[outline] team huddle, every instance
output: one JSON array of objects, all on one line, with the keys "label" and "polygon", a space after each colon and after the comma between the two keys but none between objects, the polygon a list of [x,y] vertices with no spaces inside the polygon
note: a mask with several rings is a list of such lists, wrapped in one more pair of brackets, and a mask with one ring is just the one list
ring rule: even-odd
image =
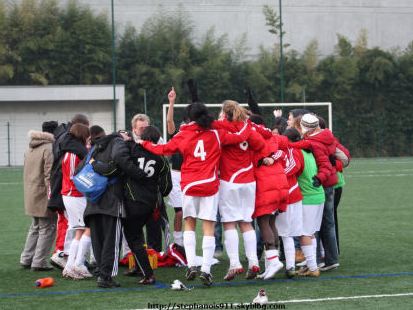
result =
[{"label": "team huddle", "polygon": [[[148,259],[143,228],[148,224],[163,198],[169,195],[169,203],[175,208],[174,243],[183,249],[186,269],[185,277],[189,281],[199,277],[204,285],[209,286],[213,283],[211,269],[216,248],[215,228],[217,221],[224,227],[224,247],[229,259],[229,267],[224,279],[229,282],[244,272],[246,279],[272,279],[283,267],[279,251],[282,247],[287,276],[318,277],[321,272],[338,268],[338,239],[336,211],[344,182],[342,171],[350,162],[350,153],[325,126],[324,120],[306,109],[291,110],[287,120],[276,110],[274,130],[267,128],[257,104],[250,99],[250,112],[232,100],[224,101],[217,121],[211,116],[206,106],[196,100],[187,106],[182,124],[176,129],[173,114],[176,94],[173,88],[168,94],[169,104],[166,127],[172,139],[164,143],[157,128],[149,125],[149,117],[138,113],[131,121],[132,131],[107,134],[97,125],[90,127],[88,119],[82,115],[76,115],[68,125],[57,126],[56,122],[43,123],[43,132],[30,131],[31,144],[25,155],[24,179],[26,212],[33,220],[20,262],[23,267],[38,270],[50,269],[46,258],[54,242],[56,246],[50,262],[63,269],[62,276],[73,279],[82,279],[96,276],[98,287],[116,287],[120,284],[113,279],[117,275],[121,240],[123,235],[136,263],[135,274],[141,277],[139,284],[155,284],[155,276]],[[88,164],[97,173],[108,178],[107,186],[99,198],[93,200],[77,189],[73,180]],[[202,260],[196,256],[196,220],[202,222]],[[238,227],[242,236],[248,265],[245,271],[240,260]],[[296,269],[296,247],[302,250],[306,261],[300,269]],[[260,269],[258,247],[263,244],[265,267]],[[171,168],[164,156],[171,156]],[[96,267],[91,271],[91,261]]]}]

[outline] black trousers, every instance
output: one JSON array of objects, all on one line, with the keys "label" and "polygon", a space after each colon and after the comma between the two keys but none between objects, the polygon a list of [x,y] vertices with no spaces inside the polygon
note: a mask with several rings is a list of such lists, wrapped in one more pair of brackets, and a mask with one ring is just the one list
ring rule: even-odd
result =
[{"label": "black trousers", "polygon": [[118,272],[118,268],[119,254],[122,234],[121,231],[121,222],[120,218],[102,214],[98,214],[96,215],[90,215],[89,219],[92,247],[99,271],[99,276],[105,278],[105,279],[116,276]]},{"label": "black trousers", "polygon": [[124,234],[128,244],[135,257],[138,268],[142,271],[144,277],[149,277],[153,276],[153,271],[150,265],[146,250],[144,247],[145,240],[143,231],[143,227],[152,216],[153,209],[147,209],[147,212],[141,212],[141,214],[137,214],[129,215],[124,219],[122,221]]},{"label": "black trousers", "polygon": [[[159,197],[157,204],[157,208],[155,212],[159,212],[159,215],[156,220],[151,216],[148,220],[146,224],[146,242],[149,248],[155,249],[156,251],[160,252],[164,250],[166,251],[166,248],[169,244],[170,237],[169,234],[169,225],[168,216],[166,211],[166,207],[162,197]],[[164,233],[165,241],[165,249],[162,248],[162,233]]]},{"label": "black trousers", "polygon": [[[148,247],[160,252],[162,251],[162,221],[160,217],[159,218],[155,220],[152,214],[151,215],[148,219],[146,226],[147,243]],[[130,245],[128,241],[129,247]]]}]

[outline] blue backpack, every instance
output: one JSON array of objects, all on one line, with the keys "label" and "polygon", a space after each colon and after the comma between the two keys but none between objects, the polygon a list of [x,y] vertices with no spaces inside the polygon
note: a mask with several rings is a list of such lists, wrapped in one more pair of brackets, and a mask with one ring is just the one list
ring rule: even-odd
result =
[{"label": "blue backpack", "polygon": [[108,184],[112,184],[116,183],[117,179],[115,178],[110,179],[94,171],[92,164],[89,163],[91,157],[94,151],[94,147],[93,146],[87,155],[83,168],[73,177],[73,181],[78,191],[82,193],[89,201],[94,203],[98,202],[101,197],[104,193],[106,189]]}]

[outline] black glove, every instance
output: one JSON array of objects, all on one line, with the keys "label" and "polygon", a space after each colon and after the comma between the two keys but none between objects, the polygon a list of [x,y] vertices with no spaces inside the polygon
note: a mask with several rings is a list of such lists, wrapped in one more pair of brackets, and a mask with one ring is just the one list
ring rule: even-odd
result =
[{"label": "black glove", "polygon": [[312,179],[313,181],[312,185],[315,187],[320,187],[321,185],[321,181],[315,176],[314,175]]},{"label": "black glove", "polygon": [[335,155],[329,155],[329,159],[332,166],[336,166],[336,159]]}]

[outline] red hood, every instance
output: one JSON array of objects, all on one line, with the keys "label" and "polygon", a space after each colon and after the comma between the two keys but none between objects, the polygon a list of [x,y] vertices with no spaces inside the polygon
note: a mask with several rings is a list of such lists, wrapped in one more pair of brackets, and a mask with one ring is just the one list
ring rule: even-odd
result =
[{"label": "red hood", "polygon": [[214,129],[223,129],[225,130],[233,133],[238,132],[245,126],[245,123],[241,121],[229,121],[226,119],[222,119],[224,120],[214,121],[212,126],[213,126]]},{"label": "red hood", "polygon": [[316,141],[320,143],[324,144],[327,146],[334,144],[335,144],[336,140],[332,133],[329,129],[325,129],[320,132],[314,135],[310,135],[306,137],[307,139]]}]

